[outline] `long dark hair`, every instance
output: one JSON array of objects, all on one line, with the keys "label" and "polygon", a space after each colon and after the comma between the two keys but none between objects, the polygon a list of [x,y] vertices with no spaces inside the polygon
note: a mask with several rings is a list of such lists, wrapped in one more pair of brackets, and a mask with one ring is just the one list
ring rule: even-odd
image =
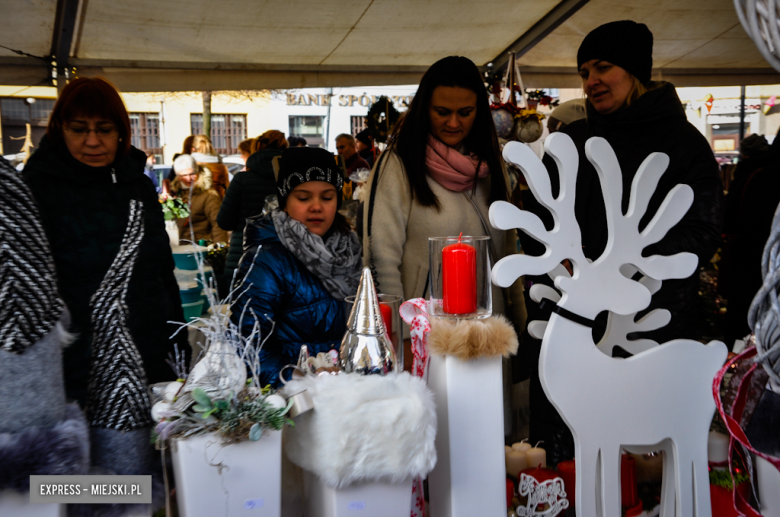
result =
[{"label": "long dark hair", "polygon": [[391,147],[402,161],[414,197],[420,205],[440,208],[438,200],[427,182],[426,150],[430,131],[429,107],[433,91],[440,86],[465,88],[474,92],[477,97],[476,116],[470,132],[463,142],[468,151],[475,153],[480,159],[488,165],[490,173],[490,202],[507,199],[507,188],[500,159],[500,149],[489,105],[487,91],[478,68],[470,59],[460,56],[450,56],[437,61],[426,71],[408,110],[393,130]]}]

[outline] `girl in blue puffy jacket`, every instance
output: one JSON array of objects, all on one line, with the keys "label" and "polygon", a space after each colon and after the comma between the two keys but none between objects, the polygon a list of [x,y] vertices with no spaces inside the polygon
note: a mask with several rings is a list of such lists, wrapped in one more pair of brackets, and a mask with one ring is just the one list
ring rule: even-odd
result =
[{"label": "girl in blue puffy jacket", "polygon": [[[337,212],[342,200],[343,179],[334,155],[321,148],[296,147],[285,150],[281,157],[277,185],[279,208],[261,217],[247,219],[244,235],[244,250],[237,277],[244,280],[240,295],[232,307],[232,319],[247,337],[258,319],[263,338],[271,334],[260,353],[261,369],[261,384],[277,387],[281,384],[279,373],[285,365],[296,363],[302,345],[306,345],[311,355],[338,349],[346,329],[345,297],[355,295],[362,269],[361,245],[343,216]],[[284,373],[289,380],[290,369]]]}]

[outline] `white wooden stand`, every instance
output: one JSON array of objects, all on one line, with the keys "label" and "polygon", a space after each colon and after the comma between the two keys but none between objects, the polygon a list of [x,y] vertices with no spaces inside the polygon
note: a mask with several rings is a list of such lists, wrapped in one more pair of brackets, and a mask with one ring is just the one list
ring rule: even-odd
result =
[{"label": "white wooden stand", "polygon": [[498,517],[506,515],[502,365],[501,356],[481,358],[469,361],[435,355],[430,358],[428,374],[428,386],[434,392],[437,409],[438,431],[436,436],[437,464],[428,477],[430,504],[430,514],[439,517]]},{"label": "white wooden stand", "polygon": [[306,502],[306,508],[305,517],[409,517],[412,498],[412,479],[395,484],[383,482],[367,482],[355,484],[339,489],[335,489],[328,486],[316,475],[308,471],[304,471],[304,490]]},{"label": "white wooden stand", "polygon": [[[212,517],[226,514],[259,517],[279,517],[281,513],[281,454],[282,432],[265,432],[257,442],[245,441],[234,445],[223,446],[219,437],[213,434],[202,435],[175,441],[172,447],[172,457],[176,483],[177,499],[180,514],[189,517]],[[220,474],[220,463],[223,467]]]},{"label": "white wooden stand", "polygon": [[65,517],[66,513],[64,504],[49,503],[33,504],[29,502],[29,494],[21,494],[15,491],[9,490],[0,491],[0,516],[27,517]]}]

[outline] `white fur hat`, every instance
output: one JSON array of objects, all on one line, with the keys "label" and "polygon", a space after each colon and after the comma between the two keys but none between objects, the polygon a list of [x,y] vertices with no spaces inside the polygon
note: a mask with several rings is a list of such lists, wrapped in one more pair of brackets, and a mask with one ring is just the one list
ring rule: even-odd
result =
[{"label": "white fur hat", "polygon": [[196,171],[198,170],[197,164],[193,157],[189,155],[184,154],[177,157],[174,161],[173,166],[174,170],[177,174],[186,170],[189,169]]}]

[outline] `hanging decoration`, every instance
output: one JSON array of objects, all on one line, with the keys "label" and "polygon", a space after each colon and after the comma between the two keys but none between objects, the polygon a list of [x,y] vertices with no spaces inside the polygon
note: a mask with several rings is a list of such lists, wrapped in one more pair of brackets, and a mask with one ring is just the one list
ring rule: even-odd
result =
[{"label": "hanging decoration", "polygon": [[369,108],[366,118],[367,128],[375,142],[387,143],[389,136],[400,117],[400,114],[394,106],[392,100],[385,96],[380,96]]},{"label": "hanging decoration", "polygon": [[[541,121],[546,117],[536,111],[535,106],[539,104],[539,98],[533,98],[537,102],[532,106],[526,91],[523,85],[514,53],[511,51],[506,73],[503,80],[499,86],[494,87],[493,92],[494,102],[490,105],[496,130],[499,137],[506,140],[516,140],[526,143],[534,142],[540,138],[543,131]],[[535,96],[538,90],[532,90]]]},{"label": "hanging decoration", "polygon": [[569,507],[569,503],[562,478],[556,476],[555,472],[547,469],[539,468],[532,468],[520,473],[518,491],[521,501],[525,500],[525,505],[518,506],[515,511],[518,517],[554,517]]},{"label": "hanging decoration", "polygon": [[708,94],[705,98],[705,105],[707,109],[708,114],[710,113],[713,106],[714,101],[714,97],[710,94]]}]

